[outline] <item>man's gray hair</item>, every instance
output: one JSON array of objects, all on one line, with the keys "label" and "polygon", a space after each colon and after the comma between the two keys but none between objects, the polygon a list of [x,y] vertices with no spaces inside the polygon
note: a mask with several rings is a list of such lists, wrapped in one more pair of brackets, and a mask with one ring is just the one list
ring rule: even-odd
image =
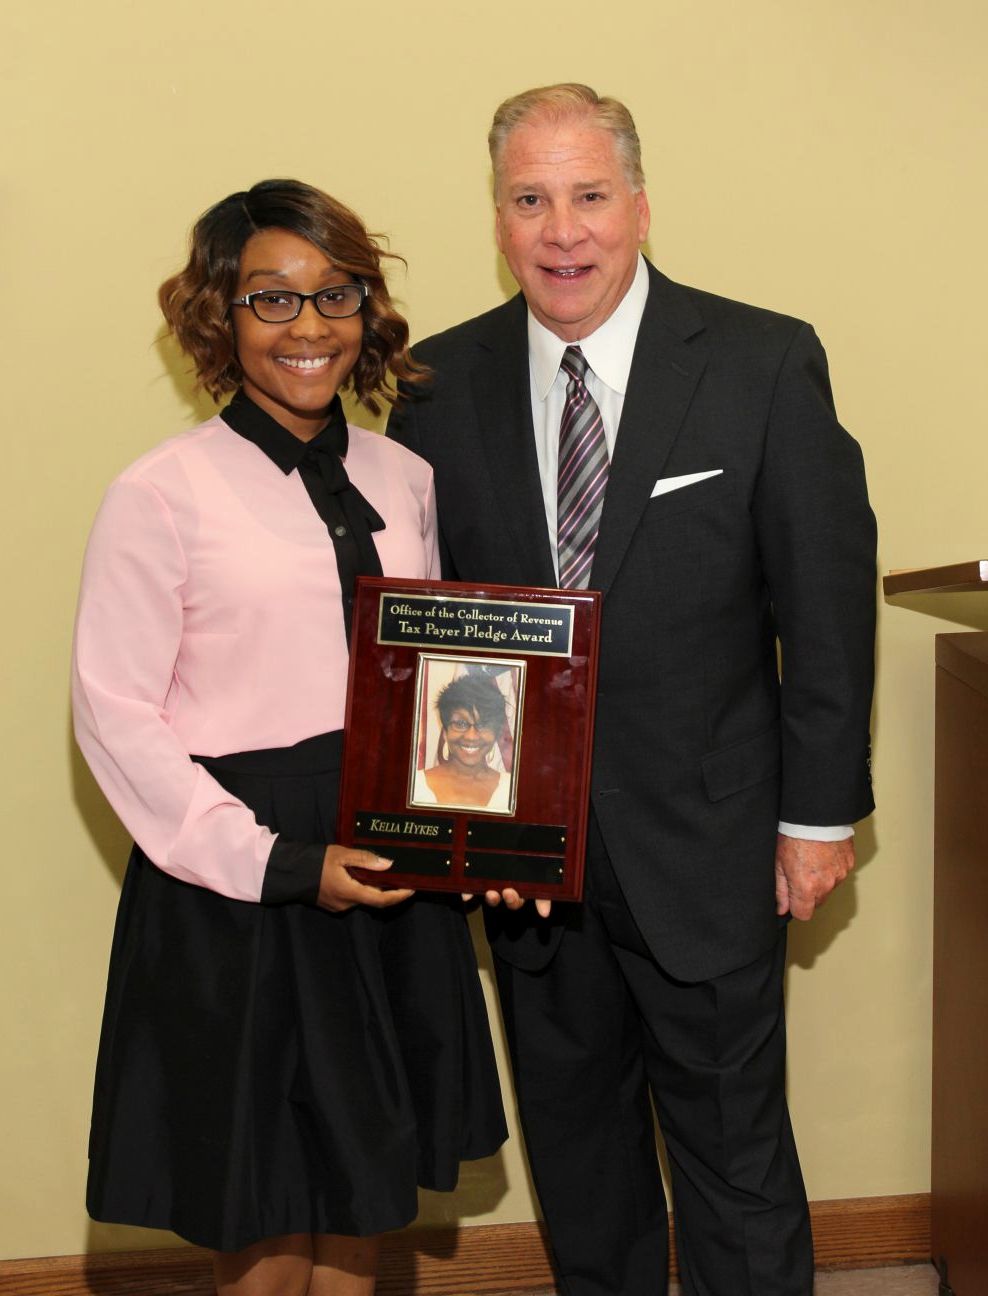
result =
[{"label": "man's gray hair", "polygon": [[523,92],[504,101],[495,112],[488,139],[495,180],[495,198],[499,187],[501,161],[508,136],[518,127],[538,119],[555,123],[572,118],[588,117],[592,124],[611,133],[628,183],[634,192],[640,191],[646,183],[641,163],[640,142],[632,115],[622,102],[610,97],[601,97],[591,87],[578,83],[562,83]]}]

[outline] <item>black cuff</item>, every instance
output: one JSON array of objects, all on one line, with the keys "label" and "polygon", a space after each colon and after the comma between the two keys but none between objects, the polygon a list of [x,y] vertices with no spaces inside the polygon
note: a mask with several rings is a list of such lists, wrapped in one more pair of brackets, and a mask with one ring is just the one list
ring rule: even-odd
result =
[{"label": "black cuff", "polygon": [[294,902],[298,903],[315,904],[318,896],[325,853],[325,846],[317,844],[292,842],[278,836],[275,840],[268,859],[260,897],[261,903],[275,905]]}]

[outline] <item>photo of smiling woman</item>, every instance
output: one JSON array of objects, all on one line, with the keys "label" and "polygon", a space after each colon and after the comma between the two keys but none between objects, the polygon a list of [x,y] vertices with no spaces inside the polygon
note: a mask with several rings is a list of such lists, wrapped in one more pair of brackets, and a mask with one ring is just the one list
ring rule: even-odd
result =
[{"label": "photo of smiling woman", "polygon": [[338,392],[346,386],[371,410],[393,397],[392,376],[414,385],[426,375],[408,359],[406,323],[392,305],[380,263],[385,255],[352,211],[308,184],[275,179],[222,199],[194,225],[188,264],[159,290],[165,320],[210,396],[234,395],[220,414],[145,453],[110,486],[93,527],[84,564],[74,649],[73,700],[77,739],[96,779],[134,839],[113,941],[94,1096],[87,1206],[97,1220],[168,1229],[212,1250],[220,1296],[366,1296],[374,1290],[379,1236],[415,1218],[418,1186],[450,1191],[462,1160],[493,1154],[506,1135],[484,1003],[460,900],[360,884],[348,869],[387,870],[389,860],[333,844],[354,582],[359,573],[426,579],[438,576],[432,472],[396,442],[346,423]]},{"label": "photo of smiling woman", "polygon": [[497,660],[432,657],[425,653],[420,657],[417,696],[418,723],[413,736],[413,775],[410,805],[434,805],[448,809],[470,809],[505,814],[513,812],[519,735],[517,721],[520,714],[524,664]]}]

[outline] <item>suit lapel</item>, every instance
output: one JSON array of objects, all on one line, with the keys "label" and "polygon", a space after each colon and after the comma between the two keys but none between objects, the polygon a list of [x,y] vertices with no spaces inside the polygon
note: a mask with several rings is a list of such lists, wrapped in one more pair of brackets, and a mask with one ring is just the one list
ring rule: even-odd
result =
[{"label": "suit lapel", "polygon": [[649,293],[637,339],[611,467],[589,586],[607,594],[651,496],[651,491],[671,451],[707,361],[702,319],[684,292],[649,265]]},{"label": "suit lapel", "polygon": [[555,579],[547,528],[532,419],[527,334],[527,308],[520,294],[492,316],[490,325],[478,344],[488,353],[474,371],[473,386],[481,440],[493,484],[499,522],[515,543],[522,583],[553,587]]}]

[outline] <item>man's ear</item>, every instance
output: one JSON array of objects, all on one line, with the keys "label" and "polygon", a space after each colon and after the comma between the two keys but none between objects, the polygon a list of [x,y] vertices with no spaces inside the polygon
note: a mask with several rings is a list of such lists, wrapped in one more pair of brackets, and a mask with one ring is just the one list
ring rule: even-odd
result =
[{"label": "man's ear", "polygon": [[638,240],[641,244],[646,239],[650,226],[650,208],[645,190],[641,188],[635,196],[638,215]]}]

